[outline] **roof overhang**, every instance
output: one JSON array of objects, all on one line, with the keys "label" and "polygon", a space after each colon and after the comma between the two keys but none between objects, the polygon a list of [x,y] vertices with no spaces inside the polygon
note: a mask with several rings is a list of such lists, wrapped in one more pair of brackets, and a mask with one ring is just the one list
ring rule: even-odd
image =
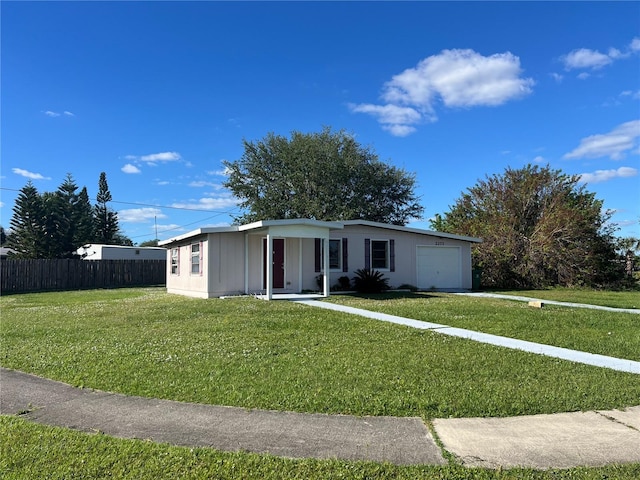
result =
[{"label": "roof overhang", "polygon": [[359,225],[397,231],[431,236],[474,243],[483,243],[480,238],[459,235],[389,224],[362,220],[332,221],[325,221],[309,219],[283,219],[279,220],[264,220],[242,225],[215,227],[205,227],[159,242],[159,247],[205,235],[219,233],[242,232],[253,235],[268,235],[276,237],[313,238],[328,238],[329,232],[335,230],[341,230],[350,225]]},{"label": "roof overhang", "polygon": [[482,243],[482,239],[474,237],[465,236],[441,232],[422,229],[408,227],[397,225],[361,220],[349,220],[341,222],[344,226],[355,225],[360,225],[399,231],[418,234],[426,235],[455,240],[466,241],[472,243]]}]

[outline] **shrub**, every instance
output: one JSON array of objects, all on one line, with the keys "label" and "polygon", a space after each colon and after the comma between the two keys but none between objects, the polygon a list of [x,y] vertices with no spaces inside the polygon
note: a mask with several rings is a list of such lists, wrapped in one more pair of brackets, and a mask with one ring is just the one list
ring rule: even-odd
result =
[{"label": "shrub", "polygon": [[351,284],[350,280],[348,276],[342,276],[338,278],[338,284],[339,290],[343,291],[347,291],[351,289]]},{"label": "shrub", "polygon": [[353,285],[356,291],[360,293],[379,293],[389,289],[389,279],[385,278],[382,273],[376,270],[364,269],[355,270],[355,276],[353,280]]}]

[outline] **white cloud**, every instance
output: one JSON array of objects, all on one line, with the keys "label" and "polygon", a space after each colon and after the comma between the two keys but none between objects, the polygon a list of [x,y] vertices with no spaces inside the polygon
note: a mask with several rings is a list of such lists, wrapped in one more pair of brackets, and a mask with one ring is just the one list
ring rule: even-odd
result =
[{"label": "white cloud", "polygon": [[154,165],[158,163],[177,161],[182,160],[181,155],[177,152],[161,152],[157,153],[139,156],[133,155],[125,155],[125,160],[133,161],[141,163],[145,163],[149,165]]},{"label": "white cloud", "polygon": [[225,177],[229,175],[231,171],[228,167],[225,167],[225,168],[221,170],[207,171],[206,173],[209,175],[221,176],[225,176]]},{"label": "white cloud", "polygon": [[362,104],[357,105],[353,104],[348,105],[352,111],[358,113],[367,113],[377,117],[380,122],[384,124],[410,124],[418,122],[421,120],[421,114],[413,108],[400,106],[391,104],[384,105]]},{"label": "white cloud", "polygon": [[[164,234],[171,231],[173,232],[177,232],[186,231],[186,227],[185,229],[182,225],[174,224],[158,225],[157,226],[158,233],[162,233]],[[155,230],[155,226],[154,226],[149,227]]]},{"label": "white cloud", "polygon": [[640,120],[635,120],[619,125],[607,134],[597,134],[582,139],[579,146],[562,157],[566,159],[583,158],[593,158],[608,157],[614,160],[622,159],[627,151],[633,151],[637,146],[638,138],[640,138]]},{"label": "white cloud", "polygon": [[46,177],[38,173],[34,173],[23,169],[17,168],[13,168],[12,170],[14,174],[16,174],[30,179],[37,180],[50,180],[50,177]]},{"label": "white cloud", "polygon": [[146,223],[154,220],[158,218],[168,218],[159,208],[144,207],[146,208],[126,209],[118,211],[118,220],[122,222],[131,223]]},{"label": "white cloud", "polygon": [[197,200],[180,203],[175,203],[170,206],[177,208],[183,208],[197,210],[209,210],[214,211],[234,207],[238,204],[239,200],[231,196],[222,196],[220,197],[207,197]]},{"label": "white cloud", "polygon": [[200,180],[196,180],[198,181],[193,181],[188,184],[189,187],[199,188],[204,187],[212,187],[218,189],[222,188],[221,185],[211,182],[204,181]]},{"label": "white cloud", "polygon": [[416,128],[408,125],[384,125],[383,123],[382,129],[389,132],[393,135],[399,137],[404,137],[409,135],[413,133],[417,130]]},{"label": "white cloud", "polygon": [[176,161],[181,159],[180,153],[175,152],[163,152],[159,153],[152,154],[140,156],[140,161],[150,163],[161,162]]},{"label": "white cloud", "polygon": [[638,175],[638,170],[631,167],[621,167],[617,169],[603,170],[597,170],[592,173],[584,173],[580,175],[580,181],[584,183],[598,183],[607,181],[616,178],[632,177]]},{"label": "white cloud", "polygon": [[580,69],[598,69],[612,63],[613,59],[608,55],[597,51],[584,48],[574,50],[561,58],[565,66],[565,70]]},{"label": "white cloud", "polygon": [[534,163],[541,163],[545,162],[545,161],[544,157],[540,156],[536,156],[533,160]]},{"label": "white cloud", "polygon": [[557,83],[561,83],[564,77],[563,76],[563,75],[553,72],[549,74]]},{"label": "white cloud", "polygon": [[62,114],[58,112],[48,110],[42,112],[47,116],[54,118],[55,117],[59,117],[62,115],[71,117],[75,117],[75,115],[71,112],[66,110],[62,112]]},{"label": "white cloud", "polygon": [[631,90],[628,90],[621,92],[620,97],[629,97],[635,100],[636,100],[640,99],[640,90],[633,91]]},{"label": "white cloud", "polygon": [[534,82],[531,78],[522,78],[519,58],[509,52],[488,56],[484,56],[470,49],[453,49],[425,58],[414,67],[393,76],[391,80],[385,83],[381,97],[385,101],[385,105],[363,104],[349,104],[350,111],[357,113],[367,113],[377,118],[385,130],[399,136],[407,135],[415,131],[414,125],[423,121],[437,121],[435,106],[440,102],[447,107],[497,106],[531,93]]},{"label": "white cloud", "polygon": [[421,106],[431,109],[434,96],[439,96],[447,107],[495,106],[530,93],[534,80],[519,78],[521,71],[519,58],[508,52],[485,57],[468,48],[464,50],[445,50],[438,55],[431,56],[421,61],[416,68],[406,70],[402,73],[393,77],[385,86],[386,90],[384,96],[385,100]]},{"label": "white cloud", "polygon": [[135,174],[142,173],[140,169],[134,165],[130,164],[125,164],[121,169],[124,173],[131,174]]},{"label": "white cloud", "polygon": [[[611,64],[615,61],[620,59],[627,58],[634,53],[640,51],[640,38],[636,37],[630,43],[623,51],[613,47],[609,48],[608,53],[603,53],[599,51],[586,48],[582,48],[576,49],[567,54],[560,57],[566,71],[579,69],[588,70],[597,70]],[[577,77],[582,79],[587,78],[583,73]]]}]

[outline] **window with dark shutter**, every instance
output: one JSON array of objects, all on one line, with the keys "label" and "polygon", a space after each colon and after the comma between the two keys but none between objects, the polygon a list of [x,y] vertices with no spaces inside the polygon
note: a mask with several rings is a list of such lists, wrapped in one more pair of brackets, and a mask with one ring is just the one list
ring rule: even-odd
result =
[{"label": "window with dark shutter", "polygon": [[364,240],[365,258],[365,269],[368,270],[371,268],[371,258],[370,243],[370,239],[366,239]]},{"label": "window with dark shutter", "polygon": [[389,242],[389,268],[391,272],[395,272],[395,243],[394,239],[390,239]]},{"label": "window with dark shutter", "polygon": [[347,238],[342,238],[342,271],[344,272],[348,272],[348,255]]},{"label": "window with dark shutter", "polygon": [[321,272],[321,262],[322,258],[321,256],[322,248],[321,240],[320,238],[316,238],[314,242],[315,271],[316,273]]}]

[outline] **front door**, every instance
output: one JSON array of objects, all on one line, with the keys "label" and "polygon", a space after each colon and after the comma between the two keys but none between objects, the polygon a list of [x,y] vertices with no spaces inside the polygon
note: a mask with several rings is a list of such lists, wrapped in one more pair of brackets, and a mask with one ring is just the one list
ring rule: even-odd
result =
[{"label": "front door", "polygon": [[[285,239],[272,239],[273,249],[273,288],[284,288],[285,284]],[[267,267],[266,263],[267,259],[267,240],[265,237],[263,240],[263,289],[267,287],[266,277]]]}]

